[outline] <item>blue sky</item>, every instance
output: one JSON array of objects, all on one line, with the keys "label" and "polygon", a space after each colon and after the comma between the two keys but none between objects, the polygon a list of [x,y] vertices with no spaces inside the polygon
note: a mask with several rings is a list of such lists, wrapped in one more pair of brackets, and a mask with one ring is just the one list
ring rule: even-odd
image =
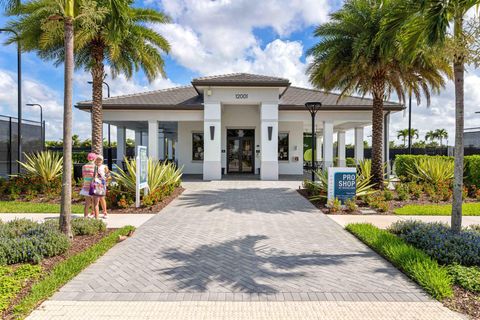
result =
[{"label": "blue sky", "polygon": [[[312,36],[315,26],[328,20],[328,13],[339,7],[342,1],[320,0],[216,0],[137,0],[137,5],[163,10],[172,18],[172,24],[151,26],[168,39],[172,47],[170,54],[165,56],[167,79],[158,79],[149,84],[142,73],[138,73],[131,80],[119,75],[116,79],[106,78],[112,89],[112,96],[188,84],[193,77],[234,72],[247,72],[288,77],[294,85],[310,87],[304,70],[309,63],[305,53],[317,40]],[[63,66],[56,67],[50,62],[42,61],[33,54],[23,54],[23,103],[39,103],[44,105],[47,124],[47,139],[59,139],[62,133]],[[430,108],[414,105],[413,127],[420,129],[421,137],[428,130],[445,127],[453,138],[454,122],[453,86],[450,82],[446,89],[438,96],[433,96]],[[0,46],[0,114],[16,116],[16,48],[11,46]],[[474,116],[474,111],[480,110],[480,72],[470,69],[466,76],[466,127],[480,126],[480,119]],[[90,99],[91,89],[87,83],[91,78],[88,73],[78,69],[75,73],[74,102]],[[90,134],[89,114],[74,110],[74,132],[86,139]],[[392,118],[391,137],[396,136],[395,131],[407,127],[407,119],[400,113]],[[38,119],[39,111],[29,107],[24,107],[24,116],[29,119]],[[4,26],[8,18],[0,17],[0,26]],[[0,41],[6,38],[4,34],[0,34]],[[351,140],[351,133],[346,139]]]}]

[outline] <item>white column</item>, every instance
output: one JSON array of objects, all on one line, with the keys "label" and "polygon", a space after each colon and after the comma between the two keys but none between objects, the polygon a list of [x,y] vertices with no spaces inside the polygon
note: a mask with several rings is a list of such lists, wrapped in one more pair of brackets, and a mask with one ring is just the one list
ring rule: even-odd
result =
[{"label": "white column", "polygon": [[159,135],[159,150],[158,155],[159,153],[159,159],[164,160],[165,160],[165,134],[162,132],[160,132]]},{"label": "white column", "polygon": [[315,159],[317,162],[322,161],[322,145],[323,139],[322,135],[317,133],[316,138],[316,144],[315,149],[316,155],[312,155],[316,158]]},{"label": "white column", "polygon": [[343,167],[347,166],[346,165],[346,151],[345,147],[346,135],[345,131],[338,131],[337,134],[337,148],[338,152],[337,154],[338,162],[338,166]]},{"label": "white column", "polygon": [[[278,107],[278,103],[263,103],[260,107],[261,135],[261,167],[260,171],[261,175],[261,180],[278,180]],[[269,130],[271,130],[271,135],[269,138]]]},{"label": "white column", "polygon": [[149,120],[148,123],[148,154],[150,158],[151,156],[154,160],[158,160],[158,133],[159,129],[158,128],[158,124],[157,120]]},{"label": "white column", "polygon": [[203,180],[221,180],[221,103],[204,103],[204,151],[203,174]]},{"label": "white column", "polygon": [[364,128],[362,127],[356,127],[355,130],[354,138],[355,142],[354,157],[356,162],[362,161],[364,158],[364,142],[363,144],[364,138]]},{"label": "white column", "polygon": [[126,151],[126,128],[117,126],[117,157],[116,162],[118,167],[122,168],[122,163],[124,159]]},{"label": "white column", "polygon": [[325,168],[333,166],[333,121],[323,121],[323,156],[324,168]]}]

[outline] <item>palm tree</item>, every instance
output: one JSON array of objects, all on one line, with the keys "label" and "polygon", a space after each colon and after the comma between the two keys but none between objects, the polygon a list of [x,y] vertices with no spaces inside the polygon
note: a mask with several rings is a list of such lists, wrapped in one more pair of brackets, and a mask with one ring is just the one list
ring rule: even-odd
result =
[{"label": "palm tree", "polygon": [[64,51],[65,55],[64,68],[64,108],[63,131],[63,139],[66,143],[63,144],[63,169],[62,180],[61,207],[59,221],[60,230],[71,239],[73,235],[71,228],[71,205],[72,197],[71,193],[72,169],[72,107],[73,85],[74,53],[74,28],[73,24],[74,16],[74,0],[67,0],[63,3],[65,4],[63,20],[64,24]]},{"label": "palm tree", "polygon": [[363,95],[369,94],[373,97],[372,126],[372,180],[377,188],[383,188],[384,167],[383,162],[383,123],[384,111],[383,104],[392,92],[396,94],[402,104],[405,100],[405,91],[411,91],[419,102],[422,91],[426,97],[429,104],[430,90],[437,91],[445,84],[440,70],[445,68],[445,63],[439,58],[434,56],[432,50],[426,47],[412,52],[415,58],[407,63],[407,55],[399,40],[401,34],[386,37],[382,37],[382,32],[386,17],[392,8],[394,2],[381,0],[352,0],[346,2],[340,10],[332,14],[330,21],[317,27],[315,31],[315,36],[320,38],[319,43],[308,51],[314,58],[308,70],[310,81],[315,87],[331,90],[340,90],[340,98],[349,93],[357,92]]},{"label": "palm tree", "polygon": [[453,68],[453,72],[455,91],[455,150],[453,196],[451,225],[454,232],[460,232],[462,223],[462,202],[463,180],[464,146],[463,132],[464,128],[464,82],[465,64],[470,62],[469,45],[464,27],[464,19],[467,12],[474,7],[480,5],[480,0],[425,0],[421,1],[415,0],[402,0],[398,10],[393,10],[392,18],[389,22],[389,30],[407,29],[404,34],[409,36],[405,38],[410,49],[425,41],[428,45],[437,46],[443,46],[443,50],[438,51],[448,54]]},{"label": "palm tree", "polygon": [[427,141],[429,140],[433,142],[433,141],[437,139],[437,135],[435,131],[431,130],[427,132],[425,136],[425,140]]},{"label": "palm tree", "polygon": [[[150,82],[159,75],[164,76],[164,61],[159,51],[168,52],[170,48],[166,39],[147,26],[151,23],[165,23],[169,21],[168,17],[162,13],[151,9],[133,8],[131,0],[102,0],[98,1],[80,0],[84,15],[93,9],[103,14],[101,18],[91,21],[89,25],[83,25],[79,27],[76,35],[75,58],[75,64],[77,68],[83,67],[92,74],[92,107],[91,111],[92,125],[92,152],[101,153],[103,149],[103,121],[102,108],[104,72],[105,63],[109,64],[113,76],[123,73],[130,79],[134,71],[143,70]],[[19,11],[22,15],[20,19],[11,25],[22,33],[26,51],[37,50],[42,57],[55,60],[57,64],[62,63],[64,59],[64,48],[58,33],[52,32],[42,32],[41,26],[34,22],[45,19],[51,13],[47,10],[36,10],[36,5],[40,3],[52,3],[56,0],[36,0],[20,7]]]},{"label": "palm tree", "polygon": [[440,145],[440,147],[443,147],[443,139],[448,139],[448,132],[444,129],[436,129],[435,132],[436,138],[439,139]]},{"label": "palm tree", "polygon": [[403,141],[404,149],[406,146],[406,140],[408,136],[408,129],[404,129],[402,130],[398,130],[397,133],[397,139],[402,139]]}]

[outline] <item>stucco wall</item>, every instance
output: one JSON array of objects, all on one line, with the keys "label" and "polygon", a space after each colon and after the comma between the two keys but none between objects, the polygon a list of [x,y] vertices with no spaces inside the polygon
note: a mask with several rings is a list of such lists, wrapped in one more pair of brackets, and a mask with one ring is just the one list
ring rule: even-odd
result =
[{"label": "stucco wall", "polygon": [[[279,133],[289,133],[289,161],[279,161],[279,174],[284,174],[301,175],[303,172],[303,122],[290,122],[281,121],[279,124]],[[294,161],[294,157],[298,157],[299,161]]]},{"label": "stucco wall", "polygon": [[203,121],[185,121],[183,122],[178,122],[178,141],[176,145],[176,157],[178,161],[179,167],[183,166],[183,173],[188,174],[203,174],[203,161],[192,161],[192,133],[197,132],[203,132]]}]

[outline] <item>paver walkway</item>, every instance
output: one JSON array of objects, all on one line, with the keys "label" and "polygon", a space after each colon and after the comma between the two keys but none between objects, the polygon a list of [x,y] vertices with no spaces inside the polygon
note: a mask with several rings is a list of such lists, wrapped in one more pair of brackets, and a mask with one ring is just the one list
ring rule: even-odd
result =
[{"label": "paver walkway", "polygon": [[[458,316],[432,300],[415,284],[399,271],[315,208],[295,191],[299,182],[289,181],[270,182],[258,181],[185,182],[186,191],[159,214],[138,228],[133,237],[119,244],[65,286],[39,309],[31,315],[31,319],[77,319],[96,309],[95,318],[156,319],[229,319],[236,315],[240,319],[292,319],[288,314],[306,315],[302,319],[318,318],[347,319],[347,315],[353,319],[384,319],[388,313],[391,319],[454,319]],[[258,308],[273,308],[270,313],[254,312]]]}]

